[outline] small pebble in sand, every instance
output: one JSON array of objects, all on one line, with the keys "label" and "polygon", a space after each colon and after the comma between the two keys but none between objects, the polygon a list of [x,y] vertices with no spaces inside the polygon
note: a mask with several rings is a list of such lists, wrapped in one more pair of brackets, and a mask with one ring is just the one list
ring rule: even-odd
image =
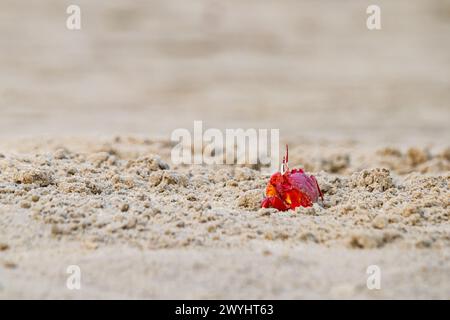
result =
[{"label": "small pebble in sand", "polygon": [[31,203],[27,201],[25,201],[20,204],[21,208],[27,209],[31,208]]},{"label": "small pebble in sand", "polygon": [[407,157],[409,162],[412,166],[416,166],[425,162],[429,159],[429,157],[428,153],[424,150],[417,148],[410,148],[407,152]]},{"label": "small pebble in sand", "polygon": [[388,220],[385,216],[381,215],[377,215],[373,220],[372,222],[372,226],[375,228],[379,229],[383,229],[387,226],[388,222]]},{"label": "small pebble in sand", "polygon": [[13,269],[17,268],[17,264],[11,261],[4,261],[3,264],[5,268],[9,269]]},{"label": "small pebble in sand", "polygon": [[319,239],[313,233],[309,232],[302,232],[304,233],[300,234],[299,239],[305,242],[319,243]]},{"label": "small pebble in sand", "polygon": [[133,217],[131,218],[130,218],[124,227],[124,229],[132,229],[136,227],[137,223],[137,219]]},{"label": "small pebble in sand", "polygon": [[33,195],[31,198],[31,201],[34,202],[38,202],[40,199],[41,198],[37,195]]},{"label": "small pebble in sand", "polygon": [[196,196],[194,194],[190,194],[185,198],[189,201],[196,201],[198,200]]},{"label": "small pebble in sand", "polygon": [[60,235],[64,233],[64,230],[62,228],[55,224],[53,224],[51,228],[51,234],[54,235]]},{"label": "small pebble in sand", "polygon": [[49,172],[37,169],[29,169],[31,170],[26,170],[17,172],[14,176],[13,178],[15,183],[32,184],[37,184],[42,187],[45,187],[49,185],[53,182],[53,177],[51,173]]},{"label": "small pebble in sand", "polygon": [[69,152],[65,149],[63,148],[59,148],[61,149],[56,150],[53,155],[54,159],[60,160],[65,159],[68,157]]},{"label": "small pebble in sand", "polygon": [[9,249],[9,245],[5,243],[0,243],[0,251],[5,251]]},{"label": "small pebble in sand", "polygon": [[231,187],[238,187],[238,185],[239,185],[237,181],[233,180],[230,180],[226,182],[226,186]]},{"label": "small pebble in sand", "polygon": [[269,216],[273,213],[276,213],[277,209],[271,208],[260,208],[258,211],[258,215],[263,217],[265,216]]},{"label": "small pebble in sand", "polygon": [[185,222],[183,221],[178,222],[176,225],[178,228],[184,228],[185,226]]},{"label": "small pebble in sand", "polygon": [[418,208],[413,206],[408,206],[404,208],[401,213],[403,217],[408,217],[418,213]]},{"label": "small pebble in sand", "polygon": [[94,153],[88,156],[87,160],[95,165],[95,166],[100,167],[100,165],[107,161],[110,155],[108,152],[96,152],[98,153]]},{"label": "small pebble in sand", "polygon": [[376,248],[380,246],[381,242],[379,238],[369,233],[365,232],[361,232],[354,234],[350,237],[349,242],[349,246],[353,248],[366,249],[371,249]]},{"label": "small pebble in sand", "polygon": [[170,185],[187,186],[188,184],[188,179],[186,175],[173,171],[165,171],[162,178],[162,184],[165,185]]},{"label": "small pebble in sand", "polygon": [[127,212],[129,209],[129,204],[125,203],[121,206],[121,211],[123,212]]},{"label": "small pebble in sand", "polygon": [[96,250],[98,247],[98,243],[96,243],[92,241],[86,241],[82,243],[82,247],[88,250]]},{"label": "small pebble in sand", "polygon": [[160,184],[162,180],[163,176],[164,175],[162,171],[154,171],[156,172],[152,172],[149,177],[148,180],[150,186],[156,186]]},{"label": "small pebble in sand", "polygon": [[168,164],[162,160],[159,156],[155,155],[151,155],[149,156],[144,156],[134,160],[130,160],[127,165],[128,169],[129,168],[137,167],[141,169],[145,168],[151,171],[167,170],[170,168]]}]

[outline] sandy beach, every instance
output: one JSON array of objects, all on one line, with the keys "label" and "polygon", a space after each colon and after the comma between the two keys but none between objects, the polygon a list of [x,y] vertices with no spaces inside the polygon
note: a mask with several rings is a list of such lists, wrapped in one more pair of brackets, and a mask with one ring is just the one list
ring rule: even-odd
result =
[{"label": "sandy beach", "polygon": [[[349,1],[344,5],[329,1],[155,1],[130,3],[126,1],[77,1],[82,11],[82,30],[66,29],[66,8],[71,1],[7,1],[0,3],[0,299],[138,299],[450,299],[450,72],[450,5],[448,1],[378,1],[382,11],[383,29],[370,32],[366,27],[368,1]],[[289,144],[290,168],[302,168],[316,177],[325,197],[311,207],[282,212],[260,208],[269,176],[257,165],[181,165],[172,163],[170,134],[177,128],[192,130],[194,121],[201,119],[207,128],[280,129],[280,145]],[[81,269],[81,290],[69,290],[67,268],[74,264]],[[381,289],[369,290],[367,268],[376,265],[381,273]]]}]

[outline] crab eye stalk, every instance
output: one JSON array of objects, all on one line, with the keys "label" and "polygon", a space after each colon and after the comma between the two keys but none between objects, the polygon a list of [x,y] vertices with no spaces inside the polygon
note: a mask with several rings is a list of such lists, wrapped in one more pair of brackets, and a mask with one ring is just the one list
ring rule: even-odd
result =
[{"label": "crab eye stalk", "polygon": [[288,162],[288,146],[286,143],[286,152],[284,157],[283,158],[283,159],[281,167],[281,174],[283,174],[288,171],[289,171]]}]

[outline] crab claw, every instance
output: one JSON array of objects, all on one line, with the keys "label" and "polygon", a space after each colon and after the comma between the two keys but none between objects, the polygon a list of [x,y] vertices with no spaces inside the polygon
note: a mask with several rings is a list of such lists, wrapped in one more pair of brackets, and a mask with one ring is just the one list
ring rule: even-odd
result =
[{"label": "crab claw", "polygon": [[284,201],[282,200],[277,196],[271,196],[263,199],[261,206],[263,208],[275,208],[281,211],[285,211],[289,209],[289,207],[285,205]]}]

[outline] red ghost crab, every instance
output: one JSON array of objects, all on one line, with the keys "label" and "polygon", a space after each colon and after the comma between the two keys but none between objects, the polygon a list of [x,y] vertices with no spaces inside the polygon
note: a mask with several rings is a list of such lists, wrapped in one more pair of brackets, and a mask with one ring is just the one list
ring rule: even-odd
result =
[{"label": "red ghost crab", "polygon": [[284,156],[281,168],[281,172],[277,172],[272,175],[266,189],[266,195],[261,204],[261,208],[275,208],[281,211],[285,211],[290,209],[294,209],[299,206],[308,207],[312,206],[314,202],[318,201],[319,197],[323,200],[323,195],[316,179],[313,175],[308,175],[301,169],[297,169],[289,170],[288,165],[288,147],[286,144],[286,155]]}]

